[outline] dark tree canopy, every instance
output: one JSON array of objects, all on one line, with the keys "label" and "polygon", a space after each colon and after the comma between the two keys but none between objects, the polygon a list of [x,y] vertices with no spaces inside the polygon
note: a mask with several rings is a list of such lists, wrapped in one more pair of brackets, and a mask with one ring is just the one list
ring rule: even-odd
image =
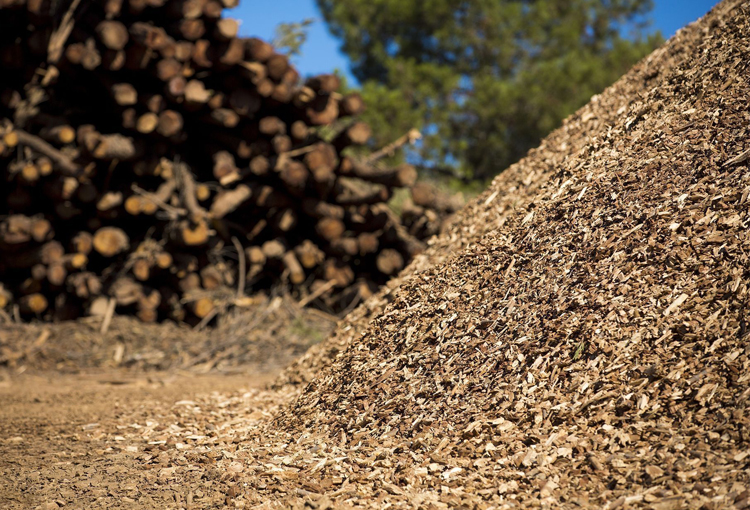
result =
[{"label": "dark tree canopy", "polygon": [[532,148],[564,118],[618,78],[662,41],[659,34],[645,34],[652,0],[316,0],[333,34],[341,40],[344,52],[351,58],[353,73],[361,83],[369,108],[367,116],[381,145],[414,127],[422,128],[426,136],[418,154],[425,166],[451,170],[460,175],[483,179],[495,175]]}]

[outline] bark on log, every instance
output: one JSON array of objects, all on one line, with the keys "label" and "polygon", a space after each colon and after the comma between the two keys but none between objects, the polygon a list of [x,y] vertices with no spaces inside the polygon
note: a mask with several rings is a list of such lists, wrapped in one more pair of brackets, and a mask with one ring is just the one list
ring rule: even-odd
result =
[{"label": "bark on log", "polygon": [[235,211],[250,199],[252,192],[250,187],[243,184],[232,190],[222,191],[216,196],[209,212],[210,217],[214,219],[220,219]]},{"label": "bark on log", "polygon": [[391,187],[410,187],[414,185],[417,179],[417,171],[413,166],[405,163],[393,168],[381,168],[351,159],[351,175],[367,181]]}]

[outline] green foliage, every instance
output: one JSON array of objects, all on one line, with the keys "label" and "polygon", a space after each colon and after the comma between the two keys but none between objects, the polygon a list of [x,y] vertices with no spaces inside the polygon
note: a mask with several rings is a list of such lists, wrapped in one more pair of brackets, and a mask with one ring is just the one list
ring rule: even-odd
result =
[{"label": "green foliage", "polygon": [[282,23],[277,26],[275,30],[275,36],[272,44],[279,50],[284,52],[291,57],[301,55],[301,49],[307,39],[308,31],[309,27],[316,21],[312,18],[307,18],[302,21],[294,23]]},{"label": "green foliage", "polygon": [[[661,42],[660,34],[647,35],[646,17],[652,7],[652,0],[316,0],[332,33],[342,41],[342,47],[353,63],[353,74],[362,84],[361,91],[369,106],[364,118],[372,125],[378,146],[385,144],[416,126],[426,135],[417,152],[425,166],[446,169],[457,175],[486,180],[513,163],[594,94],[604,89]],[[630,29],[628,38],[621,34]]]}]

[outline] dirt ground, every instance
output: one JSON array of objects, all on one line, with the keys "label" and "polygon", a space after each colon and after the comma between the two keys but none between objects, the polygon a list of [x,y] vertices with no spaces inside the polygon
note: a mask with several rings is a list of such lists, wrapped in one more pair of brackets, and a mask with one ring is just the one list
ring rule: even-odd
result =
[{"label": "dirt ground", "polygon": [[[273,373],[260,373],[256,375],[197,375],[185,372],[159,372],[140,374],[117,370],[109,370],[70,375],[53,373],[3,375],[0,381],[0,478],[0,508],[179,508],[204,507],[223,503],[226,497],[221,491],[209,489],[200,479],[177,484],[163,483],[169,472],[156,469],[153,479],[144,467],[142,447],[129,444],[117,432],[125,417],[158,416],[158,411],[185,405],[213,392],[232,392],[240,395],[261,388],[272,379]],[[158,453],[163,445],[152,445]]]}]

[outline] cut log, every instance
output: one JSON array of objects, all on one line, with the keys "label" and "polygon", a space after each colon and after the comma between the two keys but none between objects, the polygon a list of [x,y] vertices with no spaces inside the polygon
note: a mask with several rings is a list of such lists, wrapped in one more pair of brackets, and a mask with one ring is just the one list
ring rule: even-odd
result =
[{"label": "cut log", "polygon": [[129,248],[130,242],[129,238],[125,232],[121,229],[116,227],[103,227],[94,234],[93,241],[93,246],[94,250],[104,257],[109,258],[113,257],[123,252]]},{"label": "cut log", "polygon": [[214,219],[220,219],[235,211],[250,199],[252,195],[251,188],[247,185],[241,184],[236,189],[219,192],[214,200],[209,213],[210,217]]},{"label": "cut log", "polygon": [[297,285],[301,284],[306,280],[305,271],[296,257],[294,251],[287,251],[283,256],[283,262],[287,272],[289,273],[289,279],[291,283]]},{"label": "cut log", "polygon": [[336,288],[344,288],[350,285],[354,280],[354,273],[350,266],[347,265],[341,261],[330,259],[324,263],[324,277],[326,281],[333,281]]},{"label": "cut log", "polygon": [[251,159],[249,166],[250,173],[257,176],[264,176],[268,174],[271,167],[269,160],[264,156],[257,156]]},{"label": "cut log", "polygon": [[201,269],[200,274],[202,287],[207,290],[214,290],[225,284],[224,283],[224,278],[221,271],[216,266],[207,266]]},{"label": "cut log", "polygon": [[124,0],[105,0],[104,5],[104,11],[107,19],[112,19],[120,16],[122,9]]},{"label": "cut log", "polygon": [[101,21],[96,28],[96,32],[101,43],[107,48],[111,50],[123,50],[129,41],[129,36],[127,27],[118,21]]},{"label": "cut log", "polygon": [[342,237],[346,229],[344,223],[340,220],[329,217],[324,217],[317,222],[315,229],[318,235],[322,238],[330,242],[331,242]]},{"label": "cut log", "polygon": [[58,262],[52,264],[47,267],[47,279],[49,283],[53,286],[61,286],[65,283],[68,273],[65,267],[62,263]]},{"label": "cut log", "polygon": [[331,145],[326,143],[317,143],[313,151],[306,154],[304,158],[305,163],[310,170],[315,182],[323,186],[318,190],[321,195],[325,194],[323,190],[327,191],[327,187],[333,184],[335,177],[334,171],[338,164],[336,152],[335,148]]},{"label": "cut log", "polygon": [[200,298],[195,300],[188,303],[188,307],[191,312],[197,317],[201,319],[205,318],[214,311],[215,305],[211,299],[207,298]]},{"label": "cut log", "polygon": [[123,194],[120,192],[107,192],[101,196],[96,205],[97,210],[101,212],[108,211],[120,206],[123,202]]},{"label": "cut log", "polygon": [[193,224],[184,220],[177,229],[181,243],[188,247],[195,246],[202,246],[208,243],[210,235],[208,227],[205,222],[201,221]]},{"label": "cut log", "polygon": [[335,194],[335,202],[340,205],[350,205],[373,204],[387,201],[390,197],[390,189],[384,185],[372,183],[359,179],[344,177],[338,177],[336,181]]},{"label": "cut log", "polygon": [[271,142],[273,149],[276,154],[283,154],[290,151],[292,147],[292,142],[291,138],[285,135],[275,135]]},{"label": "cut log", "polygon": [[279,174],[280,177],[287,189],[295,195],[299,196],[303,196],[310,174],[310,173],[305,165],[297,161],[287,161]]},{"label": "cut log", "polygon": [[39,136],[45,140],[56,145],[60,145],[69,144],[75,141],[76,133],[75,129],[68,125],[57,125],[42,128],[39,132]]},{"label": "cut log", "polygon": [[284,55],[278,54],[274,54],[265,62],[267,68],[268,76],[275,81],[280,81],[284,76],[284,75],[289,68],[289,59]]},{"label": "cut log", "polygon": [[345,129],[334,139],[333,144],[337,151],[341,152],[344,149],[350,146],[359,146],[364,145],[368,142],[372,135],[372,131],[369,125],[363,122],[356,122]]},{"label": "cut log", "polygon": [[275,230],[282,234],[288,234],[297,224],[298,219],[297,215],[293,209],[285,209],[274,215],[270,223]]},{"label": "cut log", "polygon": [[309,135],[310,130],[308,126],[302,121],[296,121],[291,125],[290,132],[293,139],[297,141],[304,141]]},{"label": "cut log", "polygon": [[212,93],[206,89],[205,84],[199,80],[194,79],[187,82],[184,91],[184,97],[187,102],[197,105],[201,105],[206,103],[210,100]]},{"label": "cut log", "polygon": [[340,78],[334,74],[322,74],[308,79],[305,85],[315,91],[329,94],[335,92],[340,88],[341,82]]},{"label": "cut log", "polygon": [[[225,18],[218,21],[215,26],[213,34],[218,40],[229,40],[234,38],[237,36],[239,28],[239,23],[237,20],[229,18]],[[244,43],[243,46],[243,54],[244,52]]]},{"label": "cut log", "polygon": [[212,122],[228,129],[231,129],[237,126],[240,122],[240,116],[234,111],[230,109],[220,108],[212,110],[210,115]]},{"label": "cut log", "polygon": [[439,211],[446,213],[452,213],[463,207],[463,198],[459,195],[451,195],[441,191],[431,184],[426,182],[421,182],[411,187],[411,194],[414,204],[422,207]]},{"label": "cut log", "polygon": [[135,128],[139,133],[144,134],[148,134],[154,132],[157,128],[159,124],[159,116],[155,113],[151,112],[147,112],[137,118]]},{"label": "cut log", "polygon": [[167,34],[164,29],[144,22],[136,22],[129,26],[130,37],[137,43],[142,46],[149,49],[157,51],[170,44],[170,38]]},{"label": "cut log", "polygon": [[379,271],[387,276],[392,276],[399,272],[404,266],[404,260],[402,255],[398,251],[391,249],[385,249],[378,255],[376,264]]},{"label": "cut log", "polygon": [[338,205],[331,204],[312,198],[305,198],[302,203],[302,209],[305,214],[316,219],[326,218],[327,217],[342,220],[345,218],[345,212],[344,208]]},{"label": "cut log", "polygon": [[368,232],[365,232],[360,234],[357,238],[358,250],[359,254],[363,256],[368,254],[377,253],[379,248],[379,240],[377,234]]},{"label": "cut log", "polygon": [[351,257],[356,256],[359,252],[359,246],[356,238],[346,237],[332,241],[330,246],[333,251],[340,256],[345,257]]},{"label": "cut log", "polygon": [[259,122],[259,131],[263,134],[271,137],[278,134],[286,134],[286,125],[284,121],[277,117],[272,116],[263,118]]},{"label": "cut log", "polygon": [[223,9],[222,3],[217,0],[208,0],[204,7],[203,14],[206,18],[213,20],[218,20],[221,16]]},{"label": "cut log", "polygon": [[246,258],[249,264],[258,265],[264,265],[266,261],[266,256],[261,247],[256,246],[252,246],[245,249]]},{"label": "cut log", "polygon": [[201,283],[200,276],[196,273],[189,273],[179,280],[178,285],[179,289],[184,293],[200,289]]},{"label": "cut log", "polygon": [[181,36],[190,41],[196,41],[202,37],[203,37],[206,32],[205,23],[200,19],[184,19],[178,23],[177,30],[181,35]]},{"label": "cut log", "polygon": [[358,116],[365,112],[365,103],[360,94],[355,92],[346,95],[340,102],[339,107],[341,116]]},{"label": "cut log", "polygon": [[314,126],[317,126],[329,124],[336,120],[339,114],[338,101],[331,95],[325,95],[321,96],[317,96],[314,100],[310,102],[306,109],[307,117],[310,124]]},{"label": "cut log", "polygon": [[417,179],[417,171],[413,166],[405,163],[393,168],[381,168],[358,161],[352,160],[351,165],[351,174],[361,179],[390,187],[410,187],[414,185]]},{"label": "cut log", "polygon": [[248,90],[241,89],[232,91],[229,96],[229,105],[239,115],[250,118],[254,116],[261,109],[261,101],[259,96]]},{"label": "cut log", "polygon": [[101,281],[101,279],[91,272],[72,273],[68,278],[66,283],[69,289],[80,299],[88,299],[100,295],[103,288]]},{"label": "cut log", "polygon": [[118,306],[128,306],[136,304],[143,294],[143,286],[128,277],[120,277],[115,280],[109,289],[108,293],[116,302]]},{"label": "cut log", "polygon": [[276,260],[280,260],[287,251],[283,242],[277,239],[266,241],[262,246],[262,251],[266,258],[267,259]]},{"label": "cut log", "polygon": [[216,179],[219,180],[228,175],[233,173],[237,173],[239,170],[236,165],[234,156],[229,151],[219,151],[213,155],[213,174]]},{"label": "cut log", "polygon": [[173,0],[168,7],[168,13],[172,18],[199,19],[203,14],[203,10],[208,0]]},{"label": "cut log", "polygon": [[22,313],[39,315],[47,310],[49,304],[47,298],[42,294],[38,293],[34,293],[29,295],[23,296],[18,300],[19,308]]},{"label": "cut log", "polygon": [[325,255],[311,240],[305,240],[302,244],[298,245],[294,250],[298,260],[303,267],[307,269],[312,269],[322,264],[325,259]]},{"label": "cut log", "polygon": [[117,160],[124,161],[134,159],[138,154],[133,139],[119,134],[110,134],[108,135],[99,135],[97,138],[95,148],[89,152],[95,159],[110,160]]},{"label": "cut log", "polygon": [[274,48],[268,43],[258,38],[250,38],[245,41],[246,58],[249,60],[266,63],[275,53]]},{"label": "cut log", "polygon": [[157,126],[156,131],[161,135],[168,138],[178,135],[183,130],[183,117],[179,112],[172,110],[164,110],[159,115],[158,125]]}]

